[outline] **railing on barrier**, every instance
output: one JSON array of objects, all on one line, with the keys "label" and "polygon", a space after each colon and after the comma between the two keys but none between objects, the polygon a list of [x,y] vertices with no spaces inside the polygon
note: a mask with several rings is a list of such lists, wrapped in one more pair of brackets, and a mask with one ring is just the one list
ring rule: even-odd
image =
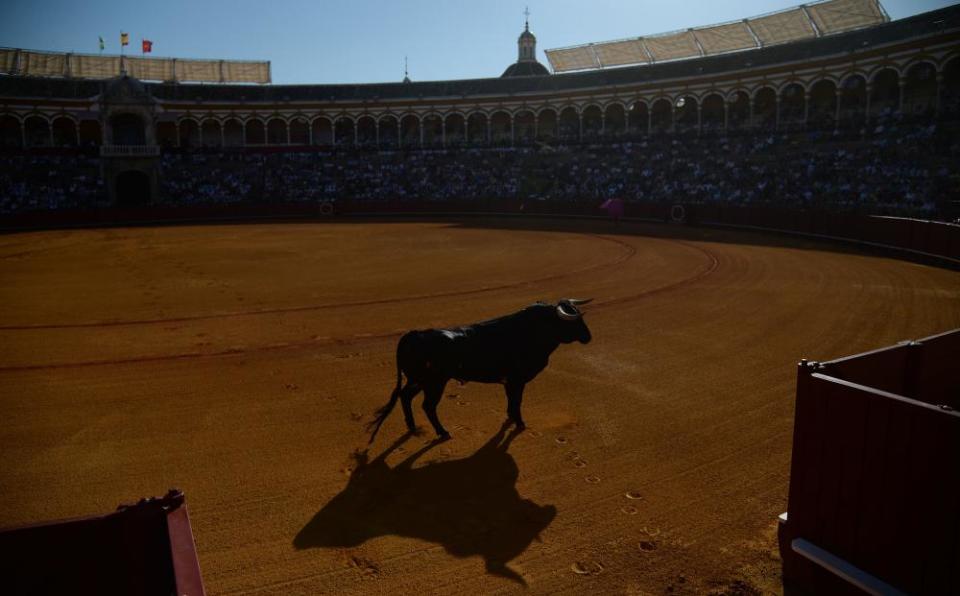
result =
[{"label": "railing on barrier", "polygon": [[158,157],[160,154],[160,145],[101,145],[99,154],[103,157]]},{"label": "railing on barrier", "polygon": [[788,513],[781,516],[779,535],[785,586],[798,587],[814,593],[832,593],[849,590],[850,585],[871,593],[960,593],[960,443],[960,376],[955,365],[960,349],[960,329],[939,335],[829,362],[802,362],[799,366]]}]

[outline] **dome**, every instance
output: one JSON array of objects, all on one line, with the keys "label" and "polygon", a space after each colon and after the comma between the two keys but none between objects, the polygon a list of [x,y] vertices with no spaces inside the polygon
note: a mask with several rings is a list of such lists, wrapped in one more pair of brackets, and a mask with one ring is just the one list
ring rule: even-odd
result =
[{"label": "dome", "polygon": [[525,29],[525,31],[521,33],[519,37],[519,41],[527,40],[527,39],[531,40],[535,42],[536,40],[535,36],[528,30],[530,29]]},{"label": "dome", "polygon": [[549,75],[550,73],[546,67],[538,62],[534,61],[524,61],[514,63],[507,68],[501,76],[501,78],[511,77]]}]

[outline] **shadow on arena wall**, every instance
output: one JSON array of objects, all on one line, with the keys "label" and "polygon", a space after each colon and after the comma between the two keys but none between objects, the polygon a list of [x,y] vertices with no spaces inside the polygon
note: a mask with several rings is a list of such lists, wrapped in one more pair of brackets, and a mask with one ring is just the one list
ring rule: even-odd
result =
[{"label": "shadow on arena wall", "polygon": [[[407,433],[370,461],[366,451],[354,453],[355,465],[346,487],[321,508],[293,539],[296,549],[356,547],[373,538],[389,535],[415,538],[441,545],[447,552],[457,557],[481,556],[488,572],[527,585],[522,576],[506,565],[526,549],[556,517],[557,511],[553,505],[539,505],[520,496],[516,488],[519,471],[515,460],[508,452],[509,445],[519,433],[515,430],[508,434],[506,422],[494,436],[473,455],[462,459],[434,462],[414,469],[415,460],[440,443],[433,440],[391,468],[385,461],[389,455],[403,450],[402,445],[413,436]],[[357,560],[359,566],[367,563]]]}]

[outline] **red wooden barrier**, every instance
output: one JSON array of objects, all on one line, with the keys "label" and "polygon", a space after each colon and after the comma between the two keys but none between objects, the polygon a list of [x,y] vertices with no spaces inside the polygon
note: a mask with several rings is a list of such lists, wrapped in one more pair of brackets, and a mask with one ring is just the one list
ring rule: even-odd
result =
[{"label": "red wooden barrier", "polygon": [[0,592],[11,595],[56,594],[116,596],[202,596],[204,591],[188,515],[182,492],[171,490],[164,498],[144,499],[135,505],[119,507],[117,512],[102,516],[58,521],[0,530]]},{"label": "red wooden barrier", "polygon": [[799,365],[788,513],[781,517],[779,538],[786,588],[798,587],[811,593],[860,592],[935,594],[960,594],[960,413],[955,408],[960,391],[960,374],[955,365],[960,346],[960,329],[925,339],[825,363],[803,362]]}]

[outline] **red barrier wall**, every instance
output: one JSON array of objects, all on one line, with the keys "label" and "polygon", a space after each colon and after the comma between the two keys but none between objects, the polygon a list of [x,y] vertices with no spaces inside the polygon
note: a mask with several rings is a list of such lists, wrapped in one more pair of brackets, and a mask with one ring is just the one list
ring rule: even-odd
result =
[{"label": "red barrier wall", "polygon": [[[864,243],[914,252],[916,256],[942,257],[940,264],[960,267],[960,226],[928,221],[764,207],[736,207],[713,205],[683,205],[683,222],[694,224],[756,228]],[[214,206],[162,206],[22,213],[0,217],[0,229],[26,229],[196,221],[321,216],[320,205],[315,203],[274,203],[250,205],[242,204]],[[381,214],[448,214],[453,215],[471,213],[583,216],[601,217],[605,215],[595,202],[561,202],[532,200],[477,199],[456,201],[400,200],[372,201],[336,201],[336,213],[342,215]],[[668,221],[673,220],[672,204],[627,203],[625,217],[645,220]]]},{"label": "red barrier wall", "polygon": [[941,335],[826,363],[801,363],[798,373],[794,436],[787,520],[779,527],[785,586],[821,593],[847,592],[850,584],[803,555],[797,548],[797,539],[811,543],[894,588],[910,594],[960,594],[960,414],[944,402],[957,403],[960,376],[954,366],[960,343],[960,329]]}]

